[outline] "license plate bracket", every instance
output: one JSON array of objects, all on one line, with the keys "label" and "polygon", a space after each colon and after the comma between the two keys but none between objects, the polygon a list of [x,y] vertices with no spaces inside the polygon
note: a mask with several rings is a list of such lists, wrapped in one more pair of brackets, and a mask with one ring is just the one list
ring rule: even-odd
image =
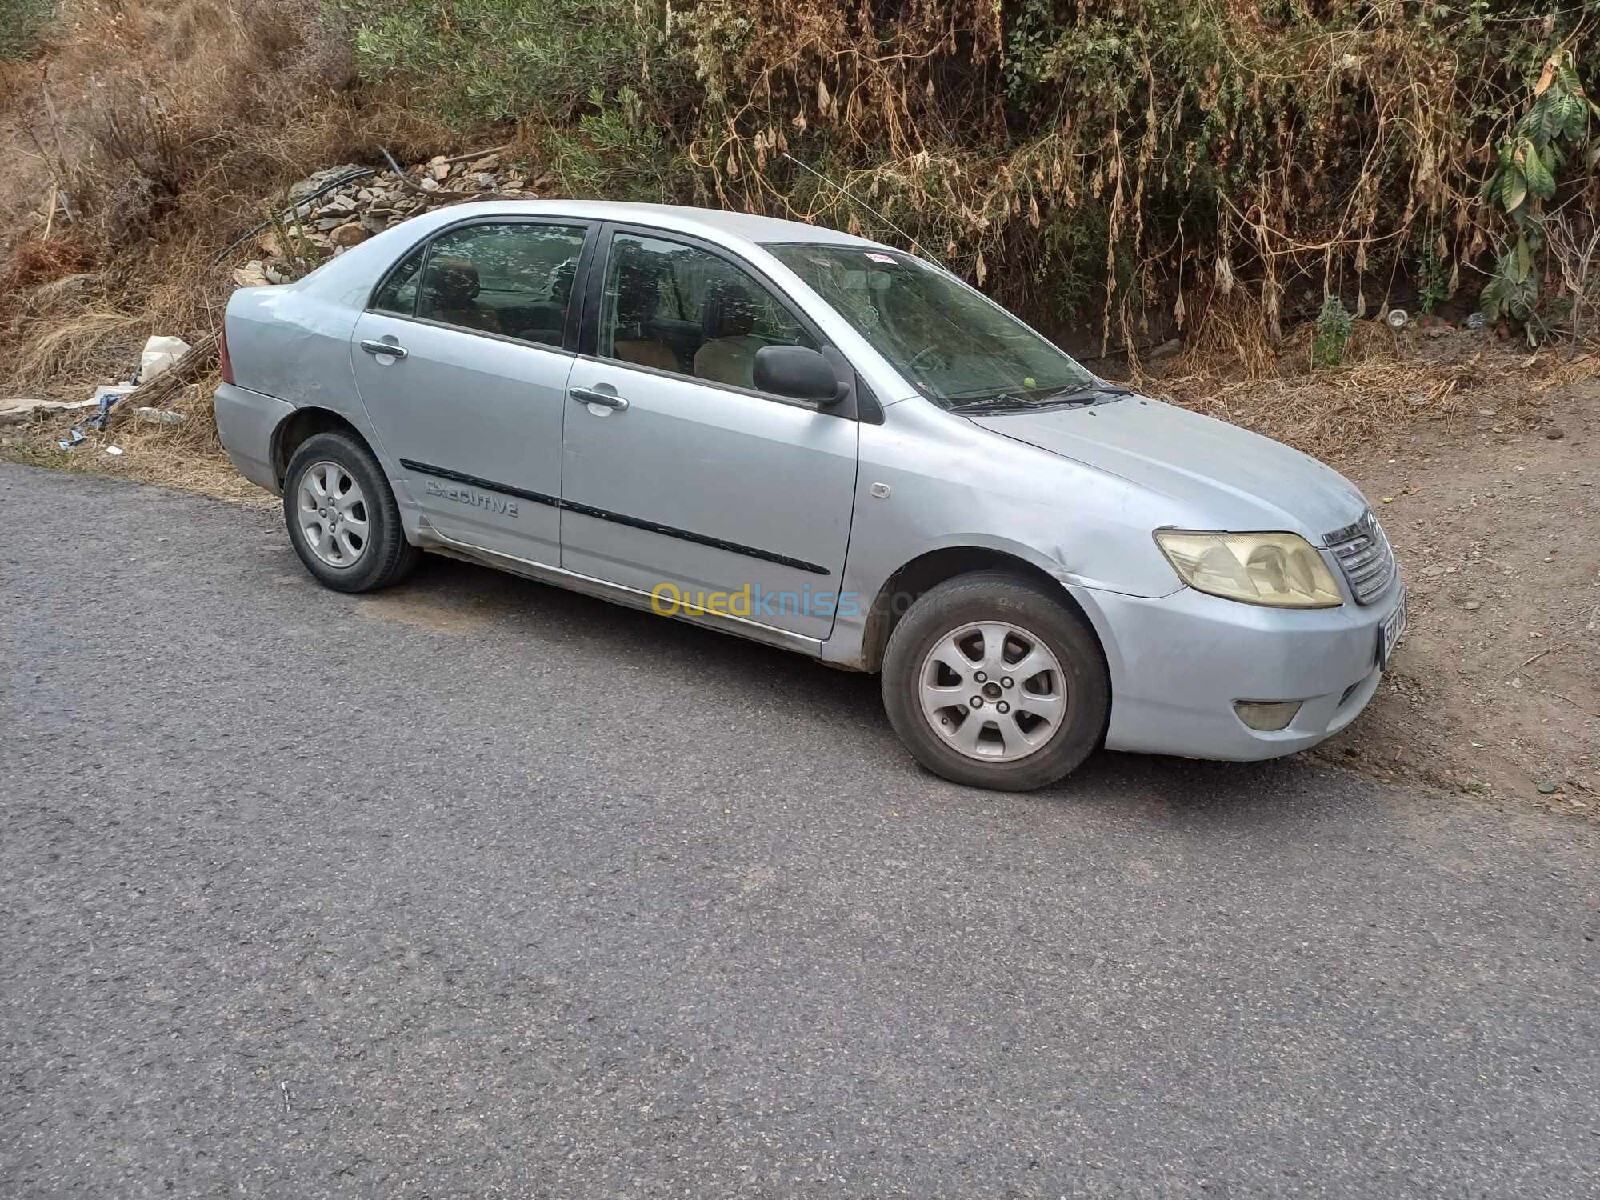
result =
[{"label": "license plate bracket", "polygon": [[1405,633],[1407,625],[1407,596],[1403,588],[1398,603],[1392,612],[1387,616],[1379,627],[1377,641],[1377,664],[1380,670],[1386,669],[1398,643]]}]

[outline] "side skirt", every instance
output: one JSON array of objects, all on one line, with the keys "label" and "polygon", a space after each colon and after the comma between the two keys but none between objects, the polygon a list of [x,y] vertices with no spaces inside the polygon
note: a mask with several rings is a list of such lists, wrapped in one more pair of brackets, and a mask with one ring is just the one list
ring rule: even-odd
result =
[{"label": "side skirt", "polygon": [[669,616],[689,623],[816,658],[821,655],[822,641],[729,614],[691,613],[662,614],[655,611],[650,593],[560,568],[538,563],[457,541],[442,534],[423,518],[418,529],[420,548],[433,553],[492,568],[660,616]]}]

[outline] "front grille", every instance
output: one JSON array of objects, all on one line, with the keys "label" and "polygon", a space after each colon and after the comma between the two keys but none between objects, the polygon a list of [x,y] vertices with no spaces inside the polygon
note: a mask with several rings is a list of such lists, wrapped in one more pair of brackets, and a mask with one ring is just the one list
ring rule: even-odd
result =
[{"label": "front grille", "polygon": [[1391,547],[1378,522],[1369,509],[1357,522],[1326,535],[1325,544],[1338,561],[1358,603],[1364,605],[1369,604],[1385,592],[1395,577],[1396,567]]}]

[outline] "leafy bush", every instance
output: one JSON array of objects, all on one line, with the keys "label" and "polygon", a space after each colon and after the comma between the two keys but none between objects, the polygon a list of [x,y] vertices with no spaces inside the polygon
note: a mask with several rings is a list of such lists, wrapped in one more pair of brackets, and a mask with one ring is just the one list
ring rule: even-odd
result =
[{"label": "leafy bush", "polygon": [[[356,26],[360,61],[368,75],[397,81],[461,121],[525,119],[539,126],[568,187],[673,196],[861,229],[945,260],[1050,328],[1097,314],[1103,339],[1135,344],[1194,321],[1219,298],[1245,291],[1273,336],[1285,316],[1314,314],[1319,294],[1355,296],[1357,317],[1376,306],[1397,279],[1437,304],[1459,274],[1490,265],[1506,213],[1561,195],[1600,200],[1588,126],[1600,6],[1471,0],[1456,5],[1289,0],[944,0],[335,0]],[[1516,317],[1526,276],[1499,302]],[[1537,239],[1529,242],[1529,272],[1537,275]]]},{"label": "leafy bush", "polygon": [[24,58],[33,51],[45,27],[55,14],[55,0],[0,0],[0,60]]},{"label": "leafy bush", "polygon": [[334,9],[354,27],[358,66],[371,78],[401,78],[422,98],[462,125],[511,120],[533,116],[550,121],[569,121],[588,105],[594,92],[609,96],[625,86],[638,84],[657,37],[632,0],[371,0],[334,0]]}]

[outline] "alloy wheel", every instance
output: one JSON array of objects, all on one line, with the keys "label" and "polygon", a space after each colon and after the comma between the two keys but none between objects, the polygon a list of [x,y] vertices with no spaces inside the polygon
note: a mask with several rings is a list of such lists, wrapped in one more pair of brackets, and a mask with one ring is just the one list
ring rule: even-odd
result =
[{"label": "alloy wheel", "polygon": [[942,637],[926,655],[917,678],[921,710],[936,734],[949,746],[965,757],[987,762],[1010,762],[1040,751],[1067,721],[1070,703],[1065,676],[1055,655],[1040,638],[1020,626],[1005,622],[978,622],[961,626]]},{"label": "alloy wheel", "polygon": [[302,475],[297,494],[297,511],[300,529],[313,553],[325,564],[338,568],[349,568],[361,559],[368,545],[369,523],[366,499],[360,486],[352,474],[335,461],[322,460],[311,464]]}]

